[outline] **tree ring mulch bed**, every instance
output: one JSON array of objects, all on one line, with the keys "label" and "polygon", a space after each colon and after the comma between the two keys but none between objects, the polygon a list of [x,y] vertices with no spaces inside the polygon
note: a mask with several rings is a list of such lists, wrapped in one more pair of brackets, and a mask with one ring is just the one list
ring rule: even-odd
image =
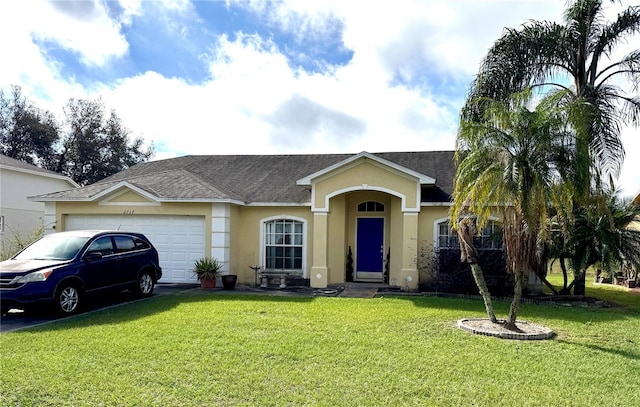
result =
[{"label": "tree ring mulch bed", "polygon": [[516,321],[516,326],[520,332],[510,330],[505,327],[505,320],[498,320],[498,323],[493,323],[489,318],[466,318],[458,321],[457,326],[461,329],[469,332],[475,334],[498,337],[503,339],[524,340],[544,340],[553,338],[556,334],[552,330],[544,326],[523,321]]}]

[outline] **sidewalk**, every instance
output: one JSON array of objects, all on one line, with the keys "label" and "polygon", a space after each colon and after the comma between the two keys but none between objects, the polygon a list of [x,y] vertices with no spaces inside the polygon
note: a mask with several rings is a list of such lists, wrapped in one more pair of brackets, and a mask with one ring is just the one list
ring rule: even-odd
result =
[{"label": "sidewalk", "polygon": [[226,290],[221,287],[204,290],[197,284],[183,284],[159,283],[155,289],[155,293],[159,295],[190,291],[199,291],[225,295],[242,294],[251,294],[281,296],[314,296],[335,297],[358,298],[374,298],[380,288],[388,288],[388,285],[381,284],[348,283],[337,285],[332,285],[326,288],[314,288],[306,286],[288,286],[284,288],[280,288],[276,286],[264,288],[257,285],[237,284],[234,290]]}]

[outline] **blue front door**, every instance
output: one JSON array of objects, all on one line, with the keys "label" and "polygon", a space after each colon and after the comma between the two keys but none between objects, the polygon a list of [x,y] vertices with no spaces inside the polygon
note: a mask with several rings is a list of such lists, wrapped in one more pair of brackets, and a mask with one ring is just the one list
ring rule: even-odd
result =
[{"label": "blue front door", "polygon": [[384,218],[357,218],[356,259],[356,279],[363,280],[383,280],[384,230]]}]

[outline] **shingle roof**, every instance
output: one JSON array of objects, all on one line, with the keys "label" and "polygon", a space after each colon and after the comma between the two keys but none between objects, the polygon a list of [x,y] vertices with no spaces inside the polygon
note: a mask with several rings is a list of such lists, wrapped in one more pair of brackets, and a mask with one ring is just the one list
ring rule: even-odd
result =
[{"label": "shingle roof", "polygon": [[25,170],[59,177],[63,177],[63,175],[55,172],[38,167],[35,165],[19,160],[0,154],[0,166],[10,168]]},{"label": "shingle roof", "polygon": [[[138,164],[98,182],[76,190],[60,192],[41,196],[44,200],[85,200],[121,183],[126,182],[164,200],[233,200],[248,203],[306,203],[310,201],[310,191],[295,182],[300,179],[353,156],[353,154],[319,154],[310,155],[193,155]],[[435,187],[423,188],[423,202],[449,202],[452,189],[454,172],[453,151],[430,151],[426,152],[408,152],[374,153],[373,155],[436,179]]]},{"label": "shingle roof", "polygon": [[38,166],[19,160],[0,154],[0,168],[10,169],[23,172],[35,173],[46,177],[55,178],[68,181],[70,185],[74,187],[78,186],[71,178],[59,173],[38,167]]}]

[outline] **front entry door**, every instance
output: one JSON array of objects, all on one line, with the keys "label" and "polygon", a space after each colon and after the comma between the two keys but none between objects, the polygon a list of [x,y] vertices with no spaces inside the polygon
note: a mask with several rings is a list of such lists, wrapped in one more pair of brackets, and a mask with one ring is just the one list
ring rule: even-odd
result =
[{"label": "front entry door", "polygon": [[356,280],[363,281],[383,281],[384,233],[384,218],[357,218],[356,259]]}]

